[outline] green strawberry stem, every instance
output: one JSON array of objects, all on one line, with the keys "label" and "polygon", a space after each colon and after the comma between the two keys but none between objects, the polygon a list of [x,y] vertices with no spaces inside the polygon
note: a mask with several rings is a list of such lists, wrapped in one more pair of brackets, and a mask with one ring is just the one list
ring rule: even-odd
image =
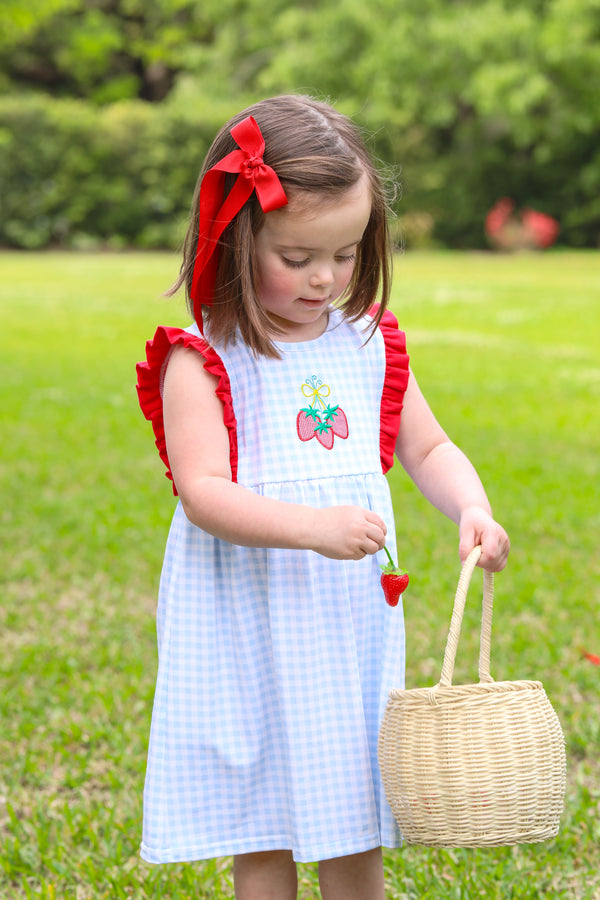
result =
[{"label": "green strawberry stem", "polygon": [[384,545],[384,549],[391,565],[392,567],[397,568],[395,563],[391,556],[387,546]]}]

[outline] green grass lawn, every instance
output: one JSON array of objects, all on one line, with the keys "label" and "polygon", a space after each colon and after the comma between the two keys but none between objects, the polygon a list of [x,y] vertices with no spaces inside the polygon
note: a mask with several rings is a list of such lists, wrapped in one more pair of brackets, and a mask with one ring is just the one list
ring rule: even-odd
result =
[{"label": "green grass lawn", "polygon": [[[79,255],[3,253],[0,289],[1,492],[0,717],[0,898],[79,900],[131,898],[232,898],[229,860],[156,868],[140,862],[141,796],[156,666],[154,610],[163,549],[174,502],[147,424],[136,406],[134,367],[157,324],[187,324],[183,301],[159,296],[176,274],[178,259],[170,254]],[[497,515],[511,535],[513,549],[507,569],[497,577],[491,673],[497,678],[542,680],[564,726],[568,758],[568,794],[560,835],[546,844],[488,850],[436,851],[413,847],[385,854],[389,900],[500,898],[600,898],[600,669],[582,656],[582,649],[600,655],[599,533],[600,253],[554,253],[500,257],[486,254],[410,253],[397,260],[393,307],[407,333],[414,370],[438,418],[479,469]],[[458,572],[456,527],[430,508],[398,468],[391,473],[401,560],[413,575],[405,600],[408,646],[407,687],[425,686],[438,680]],[[476,679],[480,583],[470,593],[454,677],[456,682]],[[301,868],[302,898],[318,897],[314,867]]]}]

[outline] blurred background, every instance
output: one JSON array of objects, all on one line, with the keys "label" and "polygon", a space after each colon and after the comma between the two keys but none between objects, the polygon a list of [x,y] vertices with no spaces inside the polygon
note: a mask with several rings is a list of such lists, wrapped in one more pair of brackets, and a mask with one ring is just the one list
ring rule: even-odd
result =
[{"label": "blurred background", "polygon": [[297,4],[273,0],[1,0],[0,11],[0,246],[16,248],[173,248],[179,246],[198,170],[214,133],[232,113],[261,98],[290,90],[328,99],[367,130],[376,156],[401,182],[395,201],[397,240],[407,246],[465,248],[562,245],[573,248],[598,247],[600,238],[600,0],[310,0]]}]

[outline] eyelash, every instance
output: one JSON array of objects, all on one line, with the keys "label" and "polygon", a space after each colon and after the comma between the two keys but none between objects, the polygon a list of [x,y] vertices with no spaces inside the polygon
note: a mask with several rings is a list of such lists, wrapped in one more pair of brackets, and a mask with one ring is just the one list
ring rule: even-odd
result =
[{"label": "eyelash", "polygon": [[305,266],[309,263],[308,259],[300,261],[296,261],[287,259],[288,258],[282,257],[283,261],[285,265],[291,268],[301,268]]},{"label": "eyelash", "polygon": [[[302,268],[306,266],[310,263],[310,259],[307,259],[299,261],[292,260],[282,257],[283,261],[285,265],[291,268]],[[356,258],[356,254],[349,254],[351,255],[336,257],[337,260],[343,263],[354,262]]]}]

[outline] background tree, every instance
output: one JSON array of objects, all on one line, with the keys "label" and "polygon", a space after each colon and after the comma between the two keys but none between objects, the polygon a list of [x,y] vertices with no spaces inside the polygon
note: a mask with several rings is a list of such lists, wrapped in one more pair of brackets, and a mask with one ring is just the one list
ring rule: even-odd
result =
[{"label": "background tree", "polygon": [[133,97],[155,102],[163,100],[172,88],[176,74],[188,65],[194,67],[194,60],[187,51],[195,44],[211,40],[211,27],[204,20],[204,5],[186,0],[103,0],[38,0],[36,5],[10,0],[0,13],[0,25],[4,38],[0,43],[0,66],[5,82],[18,87],[46,91],[54,95],[86,98],[98,104]]},{"label": "background tree", "polygon": [[[600,231],[600,110],[596,95],[600,76],[600,0],[373,0],[315,0],[304,4],[256,0],[89,0],[5,0],[0,9],[0,84],[6,94],[78,98],[97,107],[97,125],[109,130],[118,117],[120,136],[109,154],[117,159],[127,125],[127,112],[108,116],[108,107],[127,100],[147,103],[157,124],[147,127],[152,139],[166,142],[161,155],[154,146],[146,164],[156,185],[173,180],[168,165],[186,166],[176,142],[184,135],[199,134],[249,102],[282,91],[305,92],[330,99],[372,132],[375,151],[384,163],[401,168],[402,194],[397,208],[405,221],[434,223],[433,239],[449,246],[485,246],[484,218],[501,195],[555,217],[561,224],[560,241],[569,245],[598,246]],[[29,140],[9,98],[6,114],[0,102],[1,150],[19,163],[15,142]],[[44,105],[47,131],[63,143],[65,114]],[[206,148],[200,141],[179,181],[193,185],[198,162]],[[149,121],[147,114],[128,108],[131,122]],[[147,208],[150,221],[156,214],[163,201]],[[0,158],[0,181],[3,167],[11,181],[10,166]],[[138,138],[133,123],[129,144]],[[132,169],[128,159],[116,170]],[[165,234],[164,220],[154,234]],[[183,216],[177,204],[171,215]],[[155,168],[162,155],[165,169]],[[29,164],[36,166],[33,147]]]}]

